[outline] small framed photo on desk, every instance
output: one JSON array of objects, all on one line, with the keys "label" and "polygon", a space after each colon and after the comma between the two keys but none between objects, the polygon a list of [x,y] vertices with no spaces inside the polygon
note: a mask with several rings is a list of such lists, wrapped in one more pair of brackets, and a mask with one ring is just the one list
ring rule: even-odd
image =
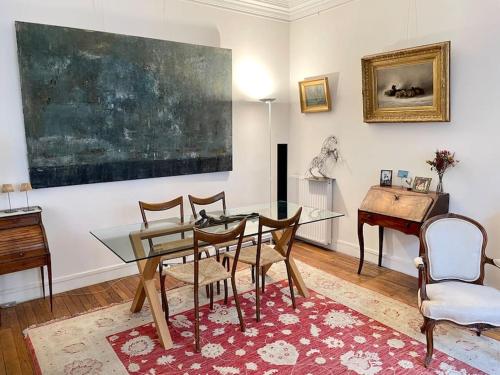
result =
[{"label": "small framed photo on desk", "polygon": [[426,194],[427,193],[429,192],[430,186],[432,179],[433,178],[421,177],[415,177],[413,184],[413,186],[412,191]]},{"label": "small framed photo on desk", "polygon": [[380,175],[380,186],[388,186],[388,187],[392,186],[392,175],[393,171],[391,170],[381,170]]}]

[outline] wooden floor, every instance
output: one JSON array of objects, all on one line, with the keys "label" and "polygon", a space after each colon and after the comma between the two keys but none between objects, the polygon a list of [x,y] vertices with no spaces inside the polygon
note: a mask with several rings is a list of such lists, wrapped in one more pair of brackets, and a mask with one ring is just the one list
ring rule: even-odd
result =
[{"label": "wooden floor", "polygon": [[[137,276],[128,277],[54,295],[54,308],[51,314],[48,300],[38,299],[22,303],[14,307],[2,310],[2,325],[0,329],[0,375],[7,374],[33,374],[30,356],[25,345],[22,332],[25,328],[35,324],[39,324],[58,318],[74,316],[96,308],[105,307],[111,304],[127,301],[132,299],[139,280]],[[357,275],[358,259],[331,251],[323,250],[305,243],[296,243],[293,254],[295,258],[338,277],[406,303],[416,307],[417,280],[413,277],[365,262],[362,275]]]}]

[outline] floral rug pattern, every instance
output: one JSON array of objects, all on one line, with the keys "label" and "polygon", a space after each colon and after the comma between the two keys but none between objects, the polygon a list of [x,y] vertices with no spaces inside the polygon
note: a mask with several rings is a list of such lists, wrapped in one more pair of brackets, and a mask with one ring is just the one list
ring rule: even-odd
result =
[{"label": "floral rug pattern", "polygon": [[160,346],[152,323],[111,335],[107,339],[130,374],[312,374],[332,374],[349,373],[363,375],[404,372],[442,374],[483,374],[469,366],[442,353],[436,353],[431,371],[427,371],[422,365],[422,359],[425,354],[425,345],[406,336],[322,295],[313,292],[309,298],[297,298],[298,305],[296,310],[292,309],[288,285],[285,281],[268,286],[262,301],[262,317],[259,323],[254,320],[255,292],[247,292],[242,295],[241,302],[247,328],[243,334],[239,328],[239,323],[233,299],[229,306],[216,304],[211,312],[206,304],[202,309],[200,322],[201,353],[194,353],[194,314],[193,310],[174,316],[171,321],[171,335],[177,346],[167,352]]},{"label": "floral rug pattern", "polygon": [[[194,353],[191,312],[193,304],[192,287],[183,287],[168,293],[172,317],[170,325],[175,347],[167,352],[158,345],[148,305],[139,313],[133,314],[129,311],[130,303],[120,304],[72,318],[61,320],[26,329],[26,338],[40,373],[47,374],[191,374],[279,374],[333,374],[350,372],[354,374],[390,374],[423,373],[439,374],[500,373],[500,342],[487,337],[476,337],[474,333],[449,325],[439,325],[435,331],[435,357],[429,372],[421,365],[425,351],[425,337],[418,331],[423,319],[417,309],[324,272],[301,262],[297,262],[306,283],[312,292],[309,299],[297,297],[297,311],[292,311],[288,294],[285,270],[282,265],[274,265],[268,272],[266,293],[263,297],[261,322],[256,323],[254,319],[252,284],[248,270],[239,271],[237,283],[245,313],[246,333],[240,333],[233,305],[227,308],[219,302],[213,312],[203,305],[201,340],[202,354]],[[200,304],[207,303],[205,295],[200,293]]]}]

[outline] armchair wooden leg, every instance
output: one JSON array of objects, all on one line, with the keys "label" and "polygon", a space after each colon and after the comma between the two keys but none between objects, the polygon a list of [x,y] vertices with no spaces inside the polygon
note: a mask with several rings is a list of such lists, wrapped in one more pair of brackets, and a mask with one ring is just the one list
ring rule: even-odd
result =
[{"label": "armchair wooden leg", "polygon": [[195,317],[195,352],[199,353],[200,351],[200,340],[199,321],[200,320],[199,313],[199,304],[198,287],[199,286],[195,285],[194,290],[194,297]]},{"label": "armchair wooden leg", "polygon": [[426,318],[425,317],[426,323],[426,333],[427,349],[427,353],[426,355],[424,364],[426,368],[429,366],[432,360],[433,350],[433,331],[436,324],[437,323],[433,320]]},{"label": "armchair wooden leg", "polygon": [[240,326],[241,332],[245,332],[245,327],[242,314],[237,291],[234,274],[231,278],[231,279],[233,294],[238,315]]},{"label": "armchair wooden leg", "polygon": [[285,260],[285,264],[286,264],[288,280],[290,289],[290,292],[292,303],[293,308],[295,311],[296,307],[294,291],[293,282],[291,275],[291,272],[290,265],[288,261],[289,260]]},{"label": "armchair wooden leg", "polygon": [[260,320],[260,298],[259,273],[261,267],[255,267],[255,289],[256,309],[256,321],[259,322]]}]

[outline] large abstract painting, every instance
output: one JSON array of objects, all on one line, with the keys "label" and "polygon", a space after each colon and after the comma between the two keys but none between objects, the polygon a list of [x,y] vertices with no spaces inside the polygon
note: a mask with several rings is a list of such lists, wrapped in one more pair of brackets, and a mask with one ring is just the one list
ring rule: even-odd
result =
[{"label": "large abstract painting", "polygon": [[31,183],[35,188],[223,171],[232,170],[232,59],[230,50],[153,39],[22,22],[16,22],[17,41],[25,126]]}]

